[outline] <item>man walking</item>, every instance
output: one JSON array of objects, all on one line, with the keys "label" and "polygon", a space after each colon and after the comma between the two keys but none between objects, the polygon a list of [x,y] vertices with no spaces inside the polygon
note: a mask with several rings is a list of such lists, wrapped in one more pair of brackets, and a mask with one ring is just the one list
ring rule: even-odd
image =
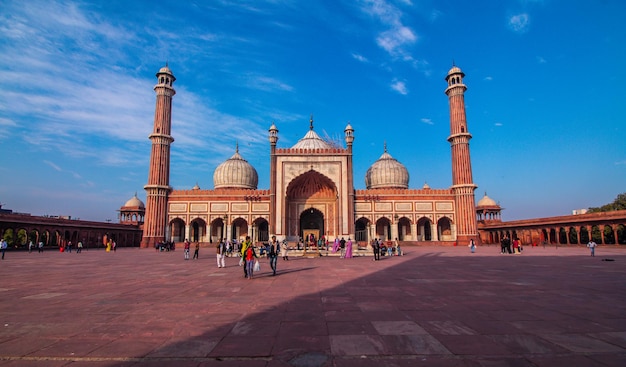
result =
[{"label": "man walking", "polygon": [[273,272],[273,276],[277,275],[276,274],[277,261],[278,253],[278,243],[276,239],[276,236],[272,236],[272,239],[270,243],[269,254],[268,254],[270,266]]},{"label": "man walking", "polygon": [[598,245],[591,239],[587,246],[590,250],[590,256],[595,257],[595,247]]},{"label": "man walking", "polygon": [[216,250],[216,254],[217,264],[218,268],[224,268],[225,266],[226,245],[223,239],[218,244]]}]

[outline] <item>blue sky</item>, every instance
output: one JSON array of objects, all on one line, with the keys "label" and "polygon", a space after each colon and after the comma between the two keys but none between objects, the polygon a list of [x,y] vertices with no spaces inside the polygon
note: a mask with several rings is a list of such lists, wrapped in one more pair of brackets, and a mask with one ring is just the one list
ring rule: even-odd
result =
[{"label": "blue sky", "polygon": [[626,3],[619,0],[590,1],[526,0],[480,1],[444,0],[222,1],[4,1],[0,2],[0,202],[6,208],[38,215],[69,215],[83,219],[117,221],[117,210],[136,193],[144,202],[155,100],[155,72],[167,62],[177,78],[173,106],[171,184],[175,189],[212,188],[214,168],[233,154],[238,141],[241,153],[259,172],[259,188],[269,188],[269,145],[266,131],[273,121],[280,131],[278,147],[290,147],[307,132],[312,113],[318,134],[340,140],[348,120],[354,128],[355,188],[364,188],[365,170],[381,156],[385,141],[392,156],[408,167],[411,187],[448,188],[451,184],[448,105],[444,78],[453,62],[465,72],[467,116],[477,201],[486,193],[504,207],[503,220],[570,214],[571,210],[607,204],[626,189],[625,100],[626,86]]}]

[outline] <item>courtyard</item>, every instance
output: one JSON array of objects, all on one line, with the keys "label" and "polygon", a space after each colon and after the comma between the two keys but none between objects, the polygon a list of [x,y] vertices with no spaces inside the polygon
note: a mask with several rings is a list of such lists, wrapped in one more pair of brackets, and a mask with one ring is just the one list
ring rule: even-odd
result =
[{"label": "courtyard", "polygon": [[336,257],[278,259],[278,275],[272,276],[267,259],[261,259],[261,270],[251,279],[245,279],[237,258],[226,258],[226,268],[217,268],[214,249],[200,249],[200,259],[184,261],[182,249],[168,252],[123,247],[116,252],[90,249],[79,254],[48,251],[42,253],[8,252],[0,265],[0,366],[179,366],[183,367],[236,366],[292,366],[297,367],[348,366],[626,366],[626,249],[614,246],[600,246],[592,258],[586,248],[527,247],[521,255],[501,255],[499,246],[479,247],[473,255],[467,247],[405,247],[406,256],[387,258],[374,263],[372,256],[343,259]]}]

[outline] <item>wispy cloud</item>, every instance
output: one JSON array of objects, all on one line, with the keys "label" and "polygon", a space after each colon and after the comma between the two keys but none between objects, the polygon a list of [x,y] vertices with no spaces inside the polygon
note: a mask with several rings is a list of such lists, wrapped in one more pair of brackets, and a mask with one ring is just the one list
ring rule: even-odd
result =
[{"label": "wispy cloud", "polygon": [[359,54],[351,53],[352,57],[358,61],[365,63],[369,62],[369,60],[365,57]]},{"label": "wispy cloud", "polygon": [[401,10],[393,5],[383,0],[364,0],[362,10],[366,13],[374,17],[382,23],[388,29],[378,34],[376,41],[377,45],[383,49],[393,58],[411,62],[415,60],[408,49],[408,47],[414,44],[418,39],[416,33],[409,27],[402,23],[402,18],[403,14]]},{"label": "wispy cloud", "polygon": [[249,75],[248,78],[248,85],[250,88],[265,91],[284,91],[291,92],[294,88],[286,83],[282,82],[278,79],[266,76],[260,75]]},{"label": "wispy cloud", "polygon": [[61,172],[63,171],[59,166],[54,163],[50,161],[44,160],[43,162],[50,166],[51,167],[55,170],[59,172]]},{"label": "wispy cloud", "polygon": [[390,84],[391,89],[403,95],[407,95],[408,94],[408,90],[404,81],[400,81],[395,79],[392,82],[391,86]]},{"label": "wispy cloud", "polygon": [[622,160],[624,161],[619,161],[615,162],[615,165],[626,165],[626,160]]},{"label": "wispy cloud", "polygon": [[490,76],[486,76],[483,80],[487,81],[491,81],[494,79]]},{"label": "wispy cloud", "polygon": [[419,120],[423,123],[430,125],[434,125],[434,121],[433,123],[432,119],[428,118],[422,118]]},{"label": "wispy cloud", "polygon": [[530,19],[528,13],[522,13],[513,15],[508,18],[508,25],[511,30],[517,33],[524,33],[528,30]]},{"label": "wispy cloud", "polygon": [[547,61],[544,57],[540,56],[537,56],[536,58],[538,63],[542,64],[547,63]]},{"label": "wispy cloud", "polygon": [[497,122],[493,124],[495,125],[493,126],[501,127],[499,126],[503,126],[503,124],[499,122]]}]

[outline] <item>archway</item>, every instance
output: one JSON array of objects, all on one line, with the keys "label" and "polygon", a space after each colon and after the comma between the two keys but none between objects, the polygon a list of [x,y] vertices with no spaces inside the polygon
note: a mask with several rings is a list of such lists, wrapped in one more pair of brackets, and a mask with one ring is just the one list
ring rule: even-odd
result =
[{"label": "archway", "polygon": [[235,219],[234,219],[232,223],[231,234],[232,239],[237,239],[238,241],[242,241],[246,238],[245,237],[249,235],[248,230],[248,222],[244,219],[240,217]]},{"label": "archway", "polygon": [[191,222],[191,226],[190,241],[195,242],[202,242],[206,241],[205,237],[206,233],[206,223],[203,219],[197,218]]},{"label": "archway", "polygon": [[225,223],[223,218],[217,218],[211,222],[211,224],[210,228],[211,232],[209,235],[209,242],[215,242],[219,243],[222,239],[226,239],[226,228]]},{"label": "archway", "polygon": [[[322,235],[329,237],[337,235],[340,231],[339,225],[338,200],[338,192],[336,186],[332,180],[324,175],[312,169],[291,180],[286,189],[286,207],[285,218],[286,224],[285,233],[288,239],[295,240],[304,236],[303,229],[309,229],[318,231],[317,238]],[[311,210],[318,211],[311,214]],[[314,225],[317,228],[309,228]],[[308,221],[303,224],[303,220]]]},{"label": "archway", "polygon": [[269,224],[267,220],[263,218],[257,218],[253,223],[253,242],[269,242]]},{"label": "archway", "polygon": [[389,219],[385,217],[382,217],[376,221],[376,230],[375,237],[382,240],[387,241],[391,240],[391,223]]},{"label": "archway", "polygon": [[182,219],[178,218],[174,219],[170,222],[170,241],[175,242],[184,242],[185,238],[185,224]]},{"label": "archway", "polygon": [[411,228],[411,222],[408,218],[404,217],[401,217],[398,221],[397,225],[398,233],[398,240],[400,241],[404,241],[409,239],[412,237]]},{"label": "archway", "polygon": [[447,217],[443,217],[438,220],[437,225],[438,238],[442,241],[450,241],[454,239],[452,235],[451,223],[449,218]]},{"label": "archway", "polygon": [[420,218],[417,224],[418,228],[418,240],[423,241],[430,241],[432,240],[431,229],[431,222],[429,218],[423,217],[424,218]]},{"label": "archway", "polygon": [[323,213],[319,210],[314,208],[310,208],[300,213],[300,225],[299,236],[305,240],[305,244],[311,240],[311,235],[313,235],[313,242],[317,241],[325,232],[324,227],[324,217]]},{"label": "archway", "polygon": [[355,240],[358,242],[362,242],[369,243],[369,239],[368,228],[370,225],[370,221],[366,218],[363,217],[358,219],[355,223]]}]

